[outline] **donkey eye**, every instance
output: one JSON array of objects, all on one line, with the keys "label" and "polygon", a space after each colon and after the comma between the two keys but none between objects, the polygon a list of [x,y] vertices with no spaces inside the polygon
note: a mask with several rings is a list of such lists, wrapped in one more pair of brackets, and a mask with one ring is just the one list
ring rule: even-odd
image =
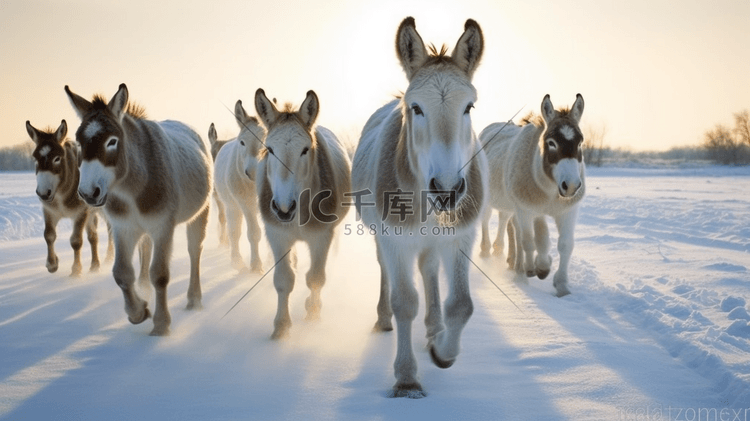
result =
[{"label": "donkey eye", "polygon": [[61,157],[58,156],[53,159],[53,164],[57,165],[60,164],[61,160]]},{"label": "donkey eye", "polygon": [[471,102],[470,104],[468,104],[464,112],[464,114],[470,114],[471,109],[475,107],[474,106]]},{"label": "donkey eye", "polygon": [[269,153],[272,155],[274,155],[273,149],[269,147],[266,148],[268,152]]},{"label": "donkey eye", "polygon": [[115,137],[113,137],[109,139],[106,146],[107,149],[114,148],[117,144],[118,139]]},{"label": "donkey eye", "polygon": [[243,146],[244,148],[245,144],[244,141],[241,140],[240,142],[241,146]]},{"label": "donkey eye", "polygon": [[415,114],[415,115],[422,116],[423,116],[423,113],[420,107],[416,104],[412,104],[411,108]]},{"label": "donkey eye", "polygon": [[305,147],[302,152],[301,155],[301,156],[306,155],[309,150],[309,148],[307,147]]},{"label": "donkey eye", "polygon": [[556,149],[557,147],[557,143],[553,140],[548,140],[547,143],[549,148],[552,149]]}]

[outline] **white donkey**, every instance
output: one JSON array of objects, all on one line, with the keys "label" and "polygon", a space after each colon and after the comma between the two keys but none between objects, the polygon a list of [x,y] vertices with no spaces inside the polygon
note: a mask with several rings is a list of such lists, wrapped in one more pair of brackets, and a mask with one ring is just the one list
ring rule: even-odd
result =
[{"label": "white donkey", "polygon": [[[98,271],[100,264],[98,252],[98,243],[97,226],[98,218],[97,211],[87,205],[78,195],[79,171],[78,167],[80,155],[77,147],[73,141],[66,139],[67,129],[67,122],[63,120],[56,131],[42,131],[35,128],[27,121],[26,130],[36,146],[33,152],[33,157],[36,162],[37,194],[42,205],[45,226],[44,235],[48,251],[46,266],[50,274],[58,270],[58,257],[53,246],[57,237],[56,226],[61,218],[70,218],[73,222],[73,231],[69,241],[74,251],[74,259],[71,276],[81,276],[82,270],[80,251],[83,243],[83,230],[86,229],[87,237],[90,244],[92,257],[90,271]],[[110,231],[108,246],[107,260],[112,260],[113,246],[112,236]]]},{"label": "white donkey", "polygon": [[[513,215],[509,238],[508,264],[519,273],[544,279],[550,273],[552,260],[549,254],[550,243],[546,215],[553,216],[559,232],[558,245],[560,260],[558,269],[554,276],[553,283],[559,297],[569,294],[567,271],[574,244],[574,231],[579,204],[585,193],[585,166],[582,153],[583,136],[579,126],[584,107],[583,98],[579,93],[571,109],[555,110],[548,94],[544,98],[541,105],[542,121],[532,122],[524,126],[509,125],[503,128],[504,123],[492,123],[479,134],[483,143],[489,142],[485,148],[492,172],[490,188],[490,206],[500,211],[500,221],[498,237],[495,244],[501,247],[505,222]],[[487,227],[491,212],[487,210],[483,224],[481,249],[485,255],[490,248]]]},{"label": "white donkey", "polygon": [[[471,81],[483,52],[483,35],[476,21],[466,20],[464,31],[450,57],[445,49],[428,52],[415,27],[415,20],[410,17],[403,20],[397,32],[396,51],[409,82],[403,97],[384,106],[373,114],[365,126],[354,158],[352,180],[354,194],[367,193],[358,200],[357,207],[366,226],[376,233],[377,258],[381,269],[381,284],[376,331],[392,331],[391,317],[395,315],[397,331],[397,353],[394,365],[396,382],[389,396],[419,398],[426,396],[417,378],[417,362],[412,349],[411,329],[418,310],[418,297],[413,278],[413,270],[416,262],[423,278],[426,303],[427,344],[433,362],[440,368],[450,368],[459,354],[461,332],[474,310],[469,289],[469,256],[482,212],[487,184],[487,163],[472,128],[470,113],[477,96]],[[449,290],[442,315],[438,277],[441,262],[448,277]]]},{"label": "white donkey", "polygon": [[308,244],[311,254],[311,266],[306,277],[307,285],[311,292],[306,301],[307,319],[312,320],[319,318],[322,305],[320,293],[325,281],[325,267],[335,228],[343,219],[350,207],[344,206],[345,194],[350,191],[350,163],[344,148],[334,134],[323,126],[314,126],[319,110],[319,99],[313,91],[308,91],[306,98],[297,112],[289,104],[281,111],[268,99],[262,89],[257,89],[255,99],[256,111],[266,131],[264,140],[265,148],[261,153],[256,176],[256,185],[261,215],[265,224],[265,232],[276,261],[274,284],[278,294],[278,305],[272,338],[277,339],[287,336],[292,325],[288,307],[289,296],[294,286],[296,257],[293,249],[295,242],[302,241]]},{"label": "white donkey", "polygon": [[[245,265],[239,250],[239,239],[241,231],[243,214],[247,225],[247,235],[251,248],[251,258],[250,269],[254,272],[262,272],[262,264],[258,249],[261,236],[261,231],[258,221],[258,211],[255,175],[259,153],[262,147],[261,139],[265,136],[263,129],[259,124],[256,118],[248,115],[244,109],[241,101],[237,101],[235,108],[235,116],[240,129],[239,135],[235,138],[230,140],[219,150],[215,160],[215,186],[219,201],[219,206],[223,206],[226,216],[231,252],[232,265],[236,270],[244,269]],[[214,146],[218,141],[213,123],[209,132],[209,139]]]},{"label": "white donkey", "polygon": [[76,133],[76,139],[82,150],[82,162],[80,169],[79,195],[91,206],[102,206],[112,225],[115,238],[115,260],[113,275],[124,296],[126,312],[131,323],[138,325],[150,317],[147,302],[139,297],[134,286],[135,279],[132,260],[135,247],[142,236],[147,235],[153,240],[154,253],[150,271],[150,278],[156,293],[154,325],[151,335],[168,335],[170,330],[171,318],[167,304],[167,288],[170,278],[169,264],[171,256],[175,226],[186,221],[190,264],[190,279],[187,293],[188,309],[201,309],[200,260],[209,212],[213,170],[209,144],[182,122],[171,121],[155,122],[146,119],[141,109],[128,105],[128,89],[121,83],[117,92],[108,103],[98,95],[90,102],[74,93],[66,86],[65,91],[82,122]]},{"label": "white donkey", "polygon": [[[228,246],[229,244],[227,229],[226,213],[225,212],[224,206],[220,199],[216,189],[214,186],[213,195],[218,215],[219,235],[219,242],[220,246]],[[211,147],[211,153],[214,164],[218,153],[221,149],[228,141],[226,140],[218,140],[218,136],[216,132],[215,125],[211,123],[208,134]]]}]

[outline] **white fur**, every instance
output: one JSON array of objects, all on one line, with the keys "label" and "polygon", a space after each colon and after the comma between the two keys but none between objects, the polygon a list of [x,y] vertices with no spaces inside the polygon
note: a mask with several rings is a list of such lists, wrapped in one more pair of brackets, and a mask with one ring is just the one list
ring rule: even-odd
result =
[{"label": "white fur", "polygon": [[575,135],[575,131],[569,126],[565,126],[561,127],[560,132],[566,139],[567,140],[571,140],[573,139]]},{"label": "white fur", "polygon": [[86,138],[90,139],[92,138],[102,130],[102,128],[99,122],[97,121],[93,121],[89,123],[84,132],[84,134]]},{"label": "white fur", "polygon": [[46,157],[49,152],[51,151],[51,147],[47,146],[43,146],[39,151],[40,156],[42,157]]}]

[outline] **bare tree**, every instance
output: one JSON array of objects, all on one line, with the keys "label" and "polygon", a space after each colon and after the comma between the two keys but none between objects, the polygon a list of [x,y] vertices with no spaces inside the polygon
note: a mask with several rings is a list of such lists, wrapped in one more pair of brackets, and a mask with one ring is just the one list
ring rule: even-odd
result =
[{"label": "bare tree", "polygon": [[704,135],[704,141],[703,145],[707,152],[710,159],[716,162],[724,165],[737,164],[740,157],[739,154],[741,144],[736,141],[730,129],[721,124],[717,124],[712,130],[707,131]]},{"label": "bare tree", "polygon": [[584,161],[587,165],[600,166],[602,165],[605,150],[608,149],[604,143],[607,131],[607,126],[603,122],[600,126],[587,125],[584,129],[584,148],[583,152],[584,156]]},{"label": "bare tree", "polygon": [[734,114],[735,123],[735,127],[733,132],[736,137],[736,141],[747,146],[750,146],[750,113],[747,109],[740,112]]}]

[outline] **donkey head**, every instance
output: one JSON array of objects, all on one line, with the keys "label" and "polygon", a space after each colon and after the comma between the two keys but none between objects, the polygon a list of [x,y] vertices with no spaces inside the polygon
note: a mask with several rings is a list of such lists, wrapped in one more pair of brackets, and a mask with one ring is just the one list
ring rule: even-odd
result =
[{"label": "donkey head", "polygon": [[103,206],[106,202],[109,190],[116,177],[116,169],[117,159],[124,133],[122,126],[122,121],[128,101],[128,91],[125,84],[121,84],[117,92],[109,102],[105,103],[103,98],[95,96],[92,103],[74,93],[65,85],[65,90],[73,107],[81,120],[81,124],[76,133],[76,140],[81,147],[82,159],[80,166],[80,180],[78,189],[79,195],[87,204],[94,206]]},{"label": "donkey head", "polygon": [[295,217],[298,205],[297,200],[303,190],[312,187],[316,156],[317,145],[314,133],[314,125],[319,109],[319,100],[314,91],[310,90],[298,111],[294,111],[289,104],[280,112],[262,89],[258,89],[255,98],[256,111],[266,131],[265,142],[265,149],[261,154],[261,159],[265,161],[266,175],[257,174],[259,177],[266,176],[272,193],[270,203],[261,203],[261,206],[268,206],[280,222],[289,222]]},{"label": "donkey head", "polygon": [[581,188],[583,181],[583,157],[582,152],[583,136],[579,126],[584,107],[584,101],[581,94],[577,94],[576,101],[570,110],[555,110],[548,94],[545,96],[541,105],[541,112],[545,125],[545,129],[541,136],[543,156],[543,162],[545,173],[556,182],[560,197],[567,198],[573,197]]},{"label": "donkey head", "polygon": [[36,193],[42,201],[50,202],[54,199],[57,189],[65,175],[65,150],[62,145],[67,133],[67,125],[65,120],[62,120],[60,125],[55,132],[47,131],[40,131],[32,126],[29,121],[26,121],[26,128],[29,135],[36,146],[33,152],[33,157],[36,162],[36,172],[37,184]]},{"label": "donkey head", "polygon": [[[446,210],[451,210],[456,207],[467,191],[466,164],[476,152],[475,137],[472,127],[470,112],[477,98],[476,91],[471,81],[483,52],[483,36],[479,26],[473,19],[466,20],[464,31],[449,57],[445,46],[439,52],[433,47],[428,51],[416,30],[414,19],[409,17],[402,22],[397,32],[396,51],[410,84],[402,99],[409,163],[420,187],[442,197],[441,202],[447,203]],[[446,196],[450,197],[450,203],[445,201]]]},{"label": "donkey head", "polygon": [[235,105],[235,118],[240,128],[240,132],[237,137],[241,147],[244,161],[244,173],[254,182],[258,158],[261,148],[264,132],[258,121],[255,117],[248,115],[243,106],[241,100],[238,100]]}]

